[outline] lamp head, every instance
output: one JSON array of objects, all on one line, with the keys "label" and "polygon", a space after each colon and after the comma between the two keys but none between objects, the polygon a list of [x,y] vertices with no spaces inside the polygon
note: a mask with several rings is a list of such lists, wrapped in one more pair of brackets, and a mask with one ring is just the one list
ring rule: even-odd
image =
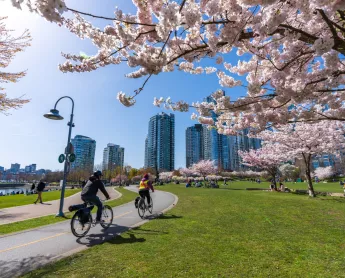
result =
[{"label": "lamp head", "polygon": [[45,117],[52,120],[63,120],[64,118],[60,115],[58,110],[56,109],[52,109],[51,108],[50,113],[44,114],[44,118]]}]

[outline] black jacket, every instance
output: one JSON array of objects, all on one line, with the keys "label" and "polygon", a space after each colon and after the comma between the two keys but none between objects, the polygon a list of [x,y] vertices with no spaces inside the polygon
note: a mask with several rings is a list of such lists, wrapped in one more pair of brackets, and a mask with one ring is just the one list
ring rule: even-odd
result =
[{"label": "black jacket", "polygon": [[97,195],[98,190],[102,190],[100,191],[107,197],[105,198],[110,198],[101,180],[99,180],[92,176],[88,181],[84,187],[81,194],[82,197],[95,196]]},{"label": "black jacket", "polygon": [[45,187],[45,183],[41,182],[37,185],[37,186],[36,190],[39,191],[43,191]]}]

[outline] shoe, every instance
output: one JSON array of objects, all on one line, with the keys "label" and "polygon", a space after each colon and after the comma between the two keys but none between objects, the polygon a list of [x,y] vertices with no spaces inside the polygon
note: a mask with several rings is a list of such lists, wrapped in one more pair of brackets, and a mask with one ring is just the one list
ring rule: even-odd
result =
[{"label": "shoe", "polygon": [[149,205],[148,204],[148,208],[151,208],[153,206]]},{"label": "shoe", "polygon": [[104,220],[97,220],[94,222],[95,224],[96,225],[104,222]]},{"label": "shoe", "polygon": [[43,202],[40,202],[40,204],[43,204]]},{"label": "shoe", "polygon": [[33,203],[36,204],[36,202]]}]

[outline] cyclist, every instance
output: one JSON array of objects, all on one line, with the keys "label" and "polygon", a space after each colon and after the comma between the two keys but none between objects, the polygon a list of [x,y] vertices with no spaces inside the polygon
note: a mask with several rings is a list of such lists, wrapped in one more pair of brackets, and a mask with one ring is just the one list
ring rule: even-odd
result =
[{"label": "cyclist", "polygon": [[81,194],[81,198],[84,202],[88,202],[93,204],[97,206],[96,224],[100,222],[101,220],[102,211],[103,207],[102,203],[98,197],[97,195],[98,189],[104,194],[108,201],[110,197],[104,186],[103,182],[101,180],[102,173],[101,171],[97,171],[93,173],[93,174],[89,179],[83,189]]},{"label": "cyclist", "polygon": [[152,192],[154,192],[154,189],[152,183],[149,179],[149,174],[145,174],[139,185],[139,194],[143,199],[146,196],[149,208],[150,206],[151,208],[150,195],[149,190],[151,189]]}]

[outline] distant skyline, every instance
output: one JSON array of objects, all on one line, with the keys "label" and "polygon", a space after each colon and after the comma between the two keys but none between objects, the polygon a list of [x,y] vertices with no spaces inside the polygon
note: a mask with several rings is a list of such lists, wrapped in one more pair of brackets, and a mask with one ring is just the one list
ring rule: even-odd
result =
[{"label": "distant skyline", "polygon": [[[5,90],[9,97],[19,97],[23,95],[32,100],[21,109],[10,111],[10,116],[0,115],[1,132],[0,157],[0,165],[9,168],[11,163],[17,162],[23,165],[37,164],[40,169],[63,170],[63,164],[58,163],[58,156],[63,153],[66,146],[68,128],[67,123],[72,106],[68,100],[61,101],[57,108],[64,117],[64,121],[51,121],[42,116],[52,108],[59,96],[70,95],[75,101],[75,115],[72,136],[79,135],[87,136],[96,140],[95,165],[102,163],[104,149],[109,142],[120,145],[126,149],[124,162],[134,167],[139,168],[144,166],[145,140],[148,130],[147,124],[150,118],[160,112],[172,112],[152,106],[153,98],[171,96],[173,100],[199,101],[221,87],[215,74],[198,76],[178,71],[171,73],[164,73],[152,77],[145,87],[144,91],[138,96],[136,105],[129,108],[122,106],[116,99],[117,92],[122,91],[130,93],[142,85],[143,79],[129,79],[123,76],[131,70],[125,65],[111,66],[88,73],[61,73],[58,69],[58,64],[64,62],[60,52],[76,54],[83,52],[90,56],[96,53],[96,49],[89,40],[81,40],[64,28],[48,22],[37,15],[17,10],[8,2],[0,1],[0,16],[9,16],[5,21],[8,28],[14,30],[14,34],[20,34],[28,27],[33,38],[32,45],[23,52],[18,54],[6,71],[27,70],[27,76],[14,84],[4,84]],[[126,12],[136,13],[132,2],[127,0],[110,0],[101,5],[91,0],[81,1],[73,0],[68,2],[71,7],[77,7],[86,12],[111,16],[116,5]],[[198,122],[190,120],[191,111],[186,113],[175,112],[175,168],[185,167],[185,129]],[[237,88],[225,91],[233,100],[245,94],[245,88]],[[228,54],[227,62],[237,64],[236,53]],[[109,22],[87,18],[102,28]],[[217,67],[212,59],[207,59],[208,65]]]}]

